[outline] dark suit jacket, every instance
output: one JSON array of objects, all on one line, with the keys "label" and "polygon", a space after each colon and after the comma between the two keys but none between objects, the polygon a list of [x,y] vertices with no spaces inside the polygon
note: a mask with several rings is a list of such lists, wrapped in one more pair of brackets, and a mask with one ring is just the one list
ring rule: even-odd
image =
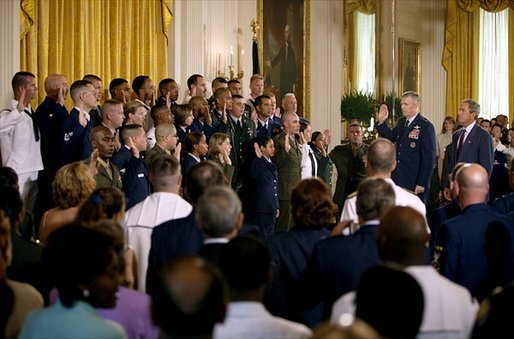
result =
[{"label": "dark suit jacket", "polygon": [[220,252],[222,248],[226,243],[208,243],[210,244],[205,244],[199,249],[198,254],[212,264],[216,266],[220,265],[219,264]]},{"label": "dark suit jacket", "polygon": [[355,289],[363,272],[372,266],[378,264],[380,260],[376,243],[376,236],[378,228],[378,224],[364,226],[355,233],[349,236],[342,235],[328,238],[317,243],[307,267],[301,278],[298,298],[302,299],[306,306],[314,306],[320,301],[324,301],[324,312],[326,317],[330,314],[333,303],[343,294]]},{"label": "dark suit jacket", "polygon": [[511,213],[514,213],[514,192],[503,196],[497,199],[496,200],[493,204],[493,205],[497,210],[499,214],[504,215]]},{"label": "dark suit jacket", "polygon": [[190,131],[193,132],[201,132],[206,136],[206,140],[208,144],[211,137],[216,131],[216,129],[211,125],[205,124],[207,123],[201,123],[196,117],[190,127]]},{"label": "dark suit jacket", "polygon": [[90,156],[93,150],[90,140],[89,134],[92,127],[92,121],[90,120],[84,128],[79,122],[78,117],[79,112],[74,108],[70,113],[70,115],[65,119],[63,123],[61,136],[62,138],[62,165],[86,159]]},{"label": "dark suit jacket", "polygon": [[376,127],[381,136],[388,139],[396,144],[397,166],[392,176],[392,178],[398,186],[414,191],[416,184],[425,188],[425,193],[428,193],[428,187],[430,178],[435,165],[436,153],[436,149],[435,130],[433,124],[419,113],[406,129],[404,126],[406,121],[405,117],[401,118],[392,131],[385,122]]},{"label": "dark suit jacket", "polygon": [[62,106],[47,96],[44,101],[39,106],[36,111],[36,115],[38,119],[41,139],[41,153],[45,172],[47,172],[51,182],[55,175],[61,164],[62,134],[62,129],[64,121],[68,116],[68,112],[66,107]]},{"label": "dark suit jacket", "polygon": [[256,131],[256,135],[257,137],[261,137],[266,136],[273,137],[279,133],[280,133],[281,129],[281,128],[280,124],[276,122],[271,119],[268,119],[267,129],[260,121],[258,121],[258,125]]},{"label": "dark suit jacket", "polygon": [[452,155],[447,174],[450,174],[454,167],[459,162],[477,163],[484,167],[490,177],[492,172],[494,148],[493,147],[492,138],[490,134],[478,125],[475,125],[467,137],[458,158],[457,157],[458,140],[460,136],[461,130],[454,132],[452,139]]},{"label": "dark suit jacket", "polygon": [[336,167],[338,173],[337,178],[336,187],[333,199],[336,204],[342,209],[347,196],[351,193],[357,190],[357,187],[361,180],[366,177],[366,170],[365,170],[363,158],[366,154],[369,146],[363,143],[358,149],[355,157],[354,158],[350,143],[336,146],[329,154],[329,155]]},{"label": "dark suit jacket", "polygon": [[155,227],[152,232],[147,275],[147,291],[151,290],[158,278],[158,274],[164,266],[172,260],[180,256],[193,255],[197,253],[203,245],[204,237],[195,220],[195,209],[193,208],[192,212],[185,218],[170,220],[163,223]]},{"label": "dark suit jacket", "polygon": [[277,209],[279,208],[278,197],[278,187],[277,183],[278,177],[277,169],[273,163],[268,161],[264,157],[253,159],[251,170],[251,177],[253,178],[255,186],[255,213],[265,213],[276,214]]},{"label": "dark suit jacket", "polygon": [[273,263],[276,267],[276,271],[268,288],[266,295],[270,297],[266,302],[268,309],[275,315],[302,322],[306,321],[305,315],[301,312],[295,299],[293,291],[297,289],[298,279],[307,266],[309,260],[316,244],[321,240],[330,237],[331,233],[326,229],[310,229],[295,227],[291,231],[277,233],[270,237],[268,241]]},{"label": "dark suit jacket", "polygon": [[445,205],[438,208],[433,212],[429,218],[429,225],[431,233],[431,237],[433,240],[437,240],[437,235],[441,224],[454,217],[458,216],[461,211],[461,209],[457,201],[454,198],[452,201]]},{"label": "dark suit jacket", "polygon": [[143,159],[141,158],[136,158],[132,156],[128,163],[122,176],[122,182],[123,190],[126,195],[127,204],[126,209],[128,209],[145,199],[147,196],[151,194],[151,189],[149,179],[148,171]]},{"label": "dark suit jacket", "polygon": [[[499,222],[507,226],[512,230],[514,226],[512,222],[507,221],[504,217],[497,214],[495,210],[485,204],[478,203],[467,206],[458,216],[445,222],[440,226],[437,243],[441,251],[439,262],[442,274],[451,280],[467,288],[476,297],[483,298],[483,285],[488,278],[489,265],[485,250],[487,235],[487,230],[490,224],[494,222]],[[508,241],[511,247],[510,254],[514,248],[514,243],[512,236]],[[509,260],[513,258],[511,253]]]}]

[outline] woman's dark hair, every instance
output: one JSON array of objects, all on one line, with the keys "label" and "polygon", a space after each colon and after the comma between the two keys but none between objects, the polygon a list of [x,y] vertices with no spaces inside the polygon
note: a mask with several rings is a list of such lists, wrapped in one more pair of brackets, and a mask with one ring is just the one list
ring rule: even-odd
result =
[{"label": "woman's dark hair", "polygon": [[322,134],[322,132],[318,131],[316,131],[312,133],[311,141],[309,143],[310,147],[314,150],[318,149],[317,148],[317,147],[314,143],[318,136]]},{"label": "woman's dark hair", "polygon": [[89,228],[83,227],[77,224],[69,224],[57,230],[50,235],[47,242],[47,246],[43,253],[43,263],[49,274],[51,280],[58,290],[60,300],[65,307],[73,307],[75,301],[84,299],[80,286],[89,284],[97,277],[104,273],[107,268],[123,246],[121,241],[112,235],[98,230],[94,228]]},{"label": "woman's dark hair", "polygon": [[272,138],[268,136],[264,136],[262,137],[256,138],[256,141],[259,147],[266,147],[271,140],[272,140]]},{"label": "woman's dark hair", "polygon": [[17,174],[12,168],[4,166],[0,166],[0,186],[9,186],[15,188],[17,188],[16,187],[18,183],[18,178]]},{"label": "woman's dark hair", "polygon": [[23,208],[23,203],[20,195],[18,190],[9,186],[5,186],[0,188],[0,207],[5,213],[9,220],[11,227],[15,227],[17,225],[19,216]]},{"label": "woman's dark hair", "polygon": [[185,155],[193,151],[195,145],[199,144],[203,136],[204,135],[200,132],[192,132],[188,134],[187,135],[184,140],[182,149]]},{"label": "woman's dark hair", "polygon": [[83,203],[78,212],[77,221],[80,223],[93,223],[103,219],[112,219],[118,213],[124,209],[125,201],[123,192],[116,188],[105,187],[107,188],[102,188],[96,189],[90,197]]},{"label": "woman's dark hair", "polygon": [[291,197],[292,212],[292,216],[296,226],[300,227],[315,228],[329,228],[335,225],[338,211],[337,205],[333,203],[331,191],[329,187],[317,177],[303,180],[293,189]]}]

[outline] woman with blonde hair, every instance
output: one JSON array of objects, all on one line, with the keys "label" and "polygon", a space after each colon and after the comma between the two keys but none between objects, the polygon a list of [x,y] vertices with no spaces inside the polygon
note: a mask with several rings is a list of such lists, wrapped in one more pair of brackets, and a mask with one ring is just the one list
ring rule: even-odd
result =
[{"label": "woman with blonde hair", "polygon": [[75,220],[80,206],[91,194],[95,188],[96,183],[89,167],[81,162],[75,162],[61,167],[58,171],[52,185],[52,191],[53,197],[56,207],[45,212],[41,220],[40,227],[40,236],[43,243],[45,243],[49,235],[57,229]]},{"label": "woman with blonde hair", "polygon": [[143,104],[137,101],[130,101],[132,102],[125,103],[123,108],[125,117],[124,124],[125,125],[133,124],[142,125],[145,119],[146,113]]},{"label": "woman with blonde hair", "polygon": [[216,133],[211,136],[211,138],[209,142],[208,159],[213,161],[220,165],[222,169],[228,184],[230,185],[232,181],[232,177],[235,169],[229,156],[232,148],[229,135],[222,133]]}]

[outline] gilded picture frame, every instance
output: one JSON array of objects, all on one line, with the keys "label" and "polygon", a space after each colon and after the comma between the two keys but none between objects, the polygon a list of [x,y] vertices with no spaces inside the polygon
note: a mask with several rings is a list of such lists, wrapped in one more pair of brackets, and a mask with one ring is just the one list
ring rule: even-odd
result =
[{"label": "gilded picture frame", "polygon": [[421,47],[420,43],[400,38],[399,41],[399,70],[398,74],[399,84],[399,93],[401,94],[407,91],[413,91],[419,93],[421,88]]},{"label": "gilded picture frame", "polygon": [[[277,106],[281,105],[281,97],[286,93],[291,92],[295,94],[298,104],[297,113],[307,119],[310,119],[310,0],[258,0],[257,5],[258,21],[260,29],[258,34],[259,44],[259,61],[261,73],[265,79],[265,91],[270,91],[274,93],[277,99]],[[285,43],[287,36],[289,41]]]}]

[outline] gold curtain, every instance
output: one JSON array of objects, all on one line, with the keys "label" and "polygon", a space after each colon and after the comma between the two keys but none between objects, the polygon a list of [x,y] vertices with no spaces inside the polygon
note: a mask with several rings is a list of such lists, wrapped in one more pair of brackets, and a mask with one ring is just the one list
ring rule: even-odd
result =
[{"label": "gold curtain", "polygon": [[[509,11],[509,91],[514,87],[514,62],[510,62],[514,59],[514,32],[514,17],[514,0],[447,0],[447,14],[445,36],[445,43],[442,62],[447,74],[446,107],[446,114],[456,115],[459,103],[466,98],[478,98],[478,57],[479,35],[479,8],[492,12],[498,12],[510,7]],[[514,93],[509,92],[510,121],[513,121],[514,105]]]},{"label": "gold curtain", "polygon": [[355,47],[355,40],[356,32],[354,18],[354,12],[358,11],[365,14],[372,14],[376,13],[376,0],[347,0],[345,3],[344,40],[345,44],[344,51],[344,58],[345,62],[344,73],[344,84],[345,92],[350,92],[355,89],[356,79]]},{"label": "gold curtain", "polygon": [[[138,1],[114,0],[21,0],[21,68],[34,73],[37,77],[38,89],[38,103],[45,99],[44,80],[49,74],[58,73],[63,74],[67,77],[69,85],[89,73],[102,77],[106,95],[109,83],[113,78],[120,77],[130,80],[141,74],[149,75],[155,82],[168,76],[167,30],[172,18],[171,0],[154,0]],[[67,106],[72,104],[68,97]]]}]

